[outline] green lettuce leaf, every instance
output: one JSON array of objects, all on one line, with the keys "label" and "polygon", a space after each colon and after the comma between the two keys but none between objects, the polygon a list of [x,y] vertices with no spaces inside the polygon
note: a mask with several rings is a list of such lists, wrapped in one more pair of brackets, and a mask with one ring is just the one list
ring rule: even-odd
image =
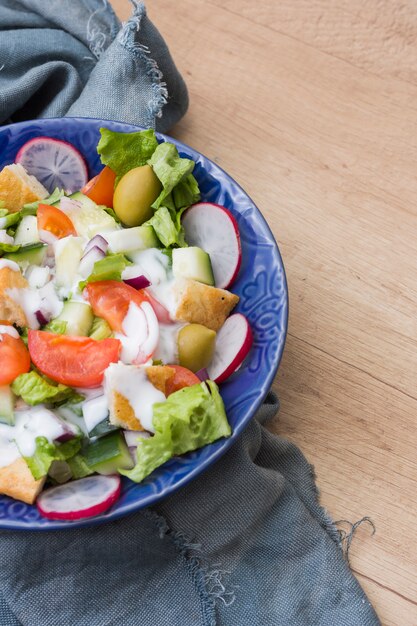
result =
[{"label": "green lettuce leaf", "polygon": [[195,164],[192,160],[180,157],[174,144],[165,142],[158,145],[148,162],[151,166],[162,184],[163,188],[159,196],[151,206],[156,209],[165,204],[165,200],[179,183],[189,176],[193,170]]},{"label": "green lettuce leaf", "polygon": [[113,336],[112,330],[108,323],[102,318],[95,316],[92,325],[89,335],[89,337],[96,340],[100,340],[108,338]]},{"label": "green lettuce leaf", "polygon": [[0,208],[0,229],[7,229],[12,226],[16,225],[17,223],[21,221],[21,215],[20,211],[11,213],[5,208]]},{"label": "green lettuce leaf", "polygon": [[94,264],[92,273],[88,278],[88,282],[93,282],[105,280],[121,280],[121,275],[126,266],[132,264],[123,254],[119,253],[117,254],[110,254]]},{"label": "green lettuce leaf", "polygon": [[66,461],[70,469],[73,479],[77,479],[85,477],[94,473],[88,466],[84,458],[81,454],[77,454]]},{"label": "green lettuce leaf", "polygon": [[48,323],[44,326],[43,330],[60,335],[61,335],[65,334],[67,326],[67,322],[63,320],[53,319]]},{"label": "green lettuce leaf", "polygon": [[145,223],[145,225],[151,225],[154,229],[155,233],[162,244],[166,248],[173,246],[186,246],[181,226],[178,228],[176,221],[176,216],[172,220],[172,213],[164,206],[158,209],[152,218]]},{"label": "green lettuce leaf", "polygon": [[21,247],[21,245],[17,244],[18,245],[12,244],[0,243],[0,255],[6,253],[14,252],[18,251]]},{"label": "green lettuce leaf", "polygon": [[25,204],[20,212],[22,216],[29,215],[36,215],[37,210],[40,203],[50,205],[55,204],[59,199],[65,195],[64,190],[60,189],[56,187],[50,196],[45,199],[36,201],[29,203]]},{"label": "green lettuce leaf", "polygon": [[51,443],[44,437],[38,437],[35,439],[36,447],[34,455],[30,457],[23,457],[36,481],[47,474],[54,460],[55,461],[65,461],[75,455],[81,449],[81,442],[80,437],[75,437],[66,442],[61,444],[57,443]]},{"label": "green lettuce leaf", "polygon": [[119,253],[120,254],[110,254],[94,264],[92,272],[86,280],[79,283],[79,288],[81,292],[87,283],[108,280],[122,281],[121,276],[123,271],[127,266],[132,264],[123,254]]},{"label": "green lettuce leaf", "polygon": [[105,128],[100,128],[101,137],[97,147],[97,151],[100,156],[102,163],[109,166],[116,174],[116,184],[125,173],[132,169],[146,164],[157,148],[158,144],[155,133],[152,129],[131,133],[115,132]]},{"label": "green lettuce leaf", "polygon": [[201,199],[201,196],[197,181],[193,175],[189,174],[186,178],[179,183],[165,199],[163,204],[172,211],[178,211],[183,210]]},{"label": "green lettuce leaf", "polygon": [[36,405],[42,403],[58,404],[69,401],[76,402],[83,398],[71,388],[61,384],[56,385],[48,381],[35,371],[31,372],[19,375],[13,382],[11,387],[14,393],[22,398],[28,405]]},{"label": "green lettuce leaf", "polygon": [[155,433],[153,437],[139,441],[137,449],[137,465],[131,470],[120,470],[120,473],[125,475],[135,482],[140,482],[156,468],[174,456],[183,454],[206,445],[222,437],[228,437],[232,432],[225,412],[224,405],[216,384],[212,381],[207,381],[203,383],[184,388],[170,395],[165,402],[153,404],[153,425],[155,429]]}]

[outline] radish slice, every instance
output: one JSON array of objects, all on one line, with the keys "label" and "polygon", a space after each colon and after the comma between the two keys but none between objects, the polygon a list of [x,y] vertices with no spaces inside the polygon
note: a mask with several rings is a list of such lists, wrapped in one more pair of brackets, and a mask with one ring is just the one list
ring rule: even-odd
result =
[{"label": "radish slice", "polygon": [[241,246],[238,225],[235,218],[226,208],[216,204],[208,203],[199,203],[190,207],[184,214],[182,221],[187,243],[192,246],[198,246],[207,252],[210,256],[216,287],[227,288],[233,283],[239,271],[241,263]]},{"label": "radish slice", "polygon": [[88,172],[84,159],[77,149],[69,143],[48,137],[37,137],[30,140],[22,146],[17,154],[15,161],[23,166],[29,174],[34,175],[46,188],[50,193],[57,187],[64,190],[68,193],[72,193],[82,188],[88,180]]},{"label": "radish slice", "polygon": [[214,356],[210,364],[207,369],[211,380],[219,383],[225,380],[238,369],[247,355],[253,343],[253,335],[249,324],[246,318],[241,314],[237,313],[230,316],[225,322],[218,332],[216,338],[216,347]]},{"label": "radish slice", "polygon": [[49,519],[62,520],[76,520],[95,516],[104,512],[118,500],[121,490],[121,481],[119,476],[113,475],[106,476],[102,475],[95,475],[58,486],[50,488],[41,493],[37,500],[37,507],[41,515]]}]

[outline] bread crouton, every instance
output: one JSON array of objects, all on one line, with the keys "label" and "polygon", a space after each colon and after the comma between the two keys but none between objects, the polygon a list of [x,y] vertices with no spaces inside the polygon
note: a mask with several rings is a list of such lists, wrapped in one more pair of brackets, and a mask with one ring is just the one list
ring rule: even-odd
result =
[{"label": "bread crouton", "polygon": [[0,494],[9,496],[17,500],[23,501],[28,504],[33,504],[42,489],[45,482],[45,477],[38,480],[35,480],[26,463],[23,458],[19,458],[7,466],[0,468]]},{"label": "bread crouton", "polygon": [[[139,368],[133,365],[127,365],[119,363],[110,365],[105,374],[105,384],[109,405],[109,420],[111,424],[128,430],[141,431],[148,429],[141,422],[139,413],[140,409],[136,412],[130,401],[119,389],[124,387],[120,383],[121,379],[125,381],[129,378],[130,374],[140,369],[145,370],[148,379],[156,389],[165,395],[165,390],[166,382],[175,375],[175,370],[168,366],[151,366],[144,368]],[[140,401],[137,405],[140,407]]]},{"label": "bread crouton", "polygon": [[206,285],[196,281],[188,279],[177,279],[175,286],[175,293],[177,305],[175,316],[176,320],[201,324],[212,330],[217,331],[221,328],[232,309],[235,307],[239,300],[238,296],[226,290]]},{"label": "bread crouton", "polygon": [[21,164],[12,164],[4,167],[0,174],[0,200],[4,201],[5,205],[9,212],[17,212],[27,203],[29,203],[46,198],[50,194],[39,181],[33,176],[29,175]]},{"label": "bread crouton", "polygon": [[21,327],[27,326],[27,322],[25,314],[21,306],[14,301],[7,292],[8,289],[17,288],[24,288],[28,286],[28,282],[19,271],[14,270],[9,267],[3,267],[0,271],[0,320],[4,320]]}]

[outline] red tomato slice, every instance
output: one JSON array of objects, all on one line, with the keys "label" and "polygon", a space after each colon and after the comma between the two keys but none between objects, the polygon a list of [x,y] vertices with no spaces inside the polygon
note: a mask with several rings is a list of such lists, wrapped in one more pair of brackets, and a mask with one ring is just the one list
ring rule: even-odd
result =
[{"label": "red tomato slice", "polygon": [[87,183],[81,191],[85,195],[87,196],[97,204],[109,207],[113,207],[113,198],[116,174],[106,165],[99,174],[89,181]]},{"label": "red tomato slice", "polygon": [[77,236],[77,233],[71,220],[64,212],[57,208],[46,204],[39,204],[37,214],[37,225],[39,230],[45,230],[50,232],[58,238],[62,238],[71,235]]},{"label": "red tomato slice", "polygon": [[29,372],[30,367],[30,358],[29,353],[25,345],[21,339],[13,337],[6,333],[0,335],[0,385],[7,385],[13,382],[18,375]]},{"label": "red tomato slice", "polygon": [[66,385],[86,388],[99,386],[103,380],[104,370],[112,363],[118,361],[121,345],[119,340],[112,338],[104,339],[99,341],[84,337],[58,335],[42,331],[28,330],[28,345],[31,358],[40,371],[55,381]]},{"label": "red tomato slice", "polygon": [[122,327],[123,321],[128,311],[129,306],[132,301],[139,306],[144,302],[150,302],[147,294],[142,290],[137,290],[130,286],[122,282],[108,280],[89,283],[86,287],[87,296],[95,315],[104,318],[113,330],[118,332],[122,331]]},{"label": "red tomato slice", "polygon": [[186,368],[178,365],[170,365],[168,366],[175,369],[175,375],[170,379],[166,383],[166,395],[168,396],[173,393],[185,387],[188,387],[202,382],[193,372]]}]

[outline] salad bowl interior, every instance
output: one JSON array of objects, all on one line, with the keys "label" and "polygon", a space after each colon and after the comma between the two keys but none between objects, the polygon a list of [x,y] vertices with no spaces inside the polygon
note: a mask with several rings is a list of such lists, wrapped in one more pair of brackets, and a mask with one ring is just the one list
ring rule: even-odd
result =
[{"label": "salad bowl interior", "polygon": [[[66,529],[78,526],[89,526],[111,520],[150,505],[178,489],[197,476],[225,453],[255,414],[267,393],[276,373],[283,352],[287,330],[288,310],[288,295],[284,267],[276,242],[265,220],[253,202],[238,184],[217,165],[196,151],[168,136],[158,134],[158,139],[173,142],[182,156],[193,159],[196,165],[193,173],[198,181],[203,201],[224,205],[235,217],[239,226],[242,248],[242,265],[231,290],[241,298],[236,310],[245,315],[253,330],[254,343],[248,356],[239,370],[219,386],[232,432],[231,437],[221,440],[168,462],[156,470],[139,485],[124,478],[121,497],[109,511],[99,516],[74,522],[52,521],[42,517],[37,508],[4,496],[0,496],[0,529],[39,530]],[[86,118],[63,118],[24,122],[0,128],[0,168],[13,162],[21,146],[34,137],[45,136],[71,142],[86,159],[89,177],[95,176],[103,167],[96,149],[102,126],[118,132],[134,132],[142,128],[122,123]]]}]

